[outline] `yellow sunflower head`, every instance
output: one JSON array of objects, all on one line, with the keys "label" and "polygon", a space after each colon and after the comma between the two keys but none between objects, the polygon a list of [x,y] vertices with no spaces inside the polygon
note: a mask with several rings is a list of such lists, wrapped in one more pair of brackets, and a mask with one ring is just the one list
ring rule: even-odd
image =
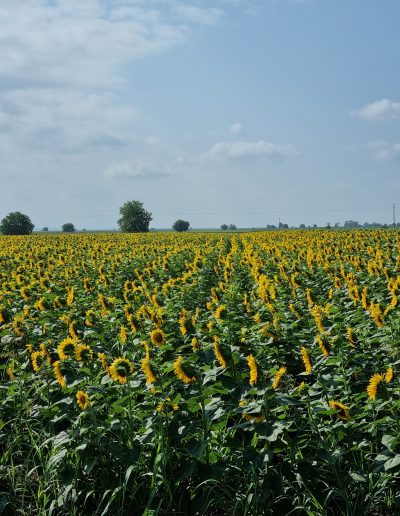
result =
[{"label": "yellow sunflower head", "polygon": [[109,373],[113,380],[117,381],[121,384],[126,384],[128,380],[129,375],[133,373],[133,364],[128,359],[124,358],[118,358],[114,360],[109,368]]},{"label": "yellow sunflower head", "polygon": [[225,319],[227,314],[227,310],[225,305],[221,305],[215,310],[214,314],[214,318],[222,320]]},{"label": "yellow sunflower head", "polygon": [[60,360],[64,360],[69,358],[73,356],[75,352],[76,345],[76,341],[69,337],[65,339],[58,345],[57,350]]},{"label": "yellow sunflower head", "polygon": [[79,390],[78,392],[77,390],[76,397],[77,403],[80,409],[82,410],[86,410],[90,405],[89,397],[87,393],[83,391]]},{"label": "yellow sunflower head", "polygon": [[93,352],[89,345],[83,344],[78,344],[75,349],[75,357],[78,362],[84,363],[86,364],[91,362],[93,358]]},{"label": "yellow sunflower head", "polygon": [[161,329],[157,328],[151,332],[150,338],[151,337],[152,344],[159,346],[163,345],[165,341],[165,335],[163,331]]}]

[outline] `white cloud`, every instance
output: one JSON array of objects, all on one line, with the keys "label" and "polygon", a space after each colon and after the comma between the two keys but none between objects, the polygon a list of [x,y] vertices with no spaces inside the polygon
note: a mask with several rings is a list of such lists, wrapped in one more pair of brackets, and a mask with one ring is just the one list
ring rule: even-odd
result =
[{"label": "white cloud", "polygon": [[294,155],[296,152],[294,148],[291,144],[279,144],[271,143],[261,140],[256,142],[247,142],[243,141],[229,142],[218,142],[214,144],[209,153],[210,156],[215,158],[230,159],[240,159],[260,157],[285,157]]},{"label": "white cloud", "polygon": [[220,19],[223,16],[224,12],[222,9],[213,7],[201,7],[194,5],[189,5],[186,3],[178,3],[172,7],[173,12],[186,21],[200,25],[215,25]]},{"label": "white cloud", "polygon": [[367,145],[367,147],[372,150],[374,155],[375,159],[382,161],[399,160],[400,158],[400,143],[393,143],[387,142],[383,140],[378,140]]},{"label": "white cloud", "polygon": [[379,120],[385,120],[396,119],[400,117],[400,102],[394,102],[388,99],[383,99],[366,105],[360,109],[352,112],[352,116],[363,119],[372,121]]},{"label": "white cloud", "polygon": [[104,172],[104,176],[108,178],[115,178],[119,177],[126,178],[159,179],[165,177],[172,176],[171,172],[155,163],[146,161],[126,160],[128,161],[117,162],[107,168]]},{"label": "white cloud", "polygon": [[[62,147],[69,152],[73,148],[100,143],[113,145],[131,141],[133,137],[135,112],[126,95],[120,95],[125,86],[127,65],[132,61],[166,51],[185,42],[196,26],[216,23],[223,11],[219,9],[184,4],[171,0],[21,0],[17,8],[14,0],[0,0],[0,140],[9,142],[9,147],[17,147],[24,153],[45,145],[49,152],[59,151]],[[156,144],[155,137],[143,137],[147,144]]]},{"label": "white cloud", "polygon": [[165,50],[182,43],[187,37],[189,30],[186,25],[169,23],[159,10],[131,6],[129,12],[125,10],[123,17],[117,15],[122,6],[115,7],[113,1],[109,10],[101,0],[57,0],[50,3],[43,0],[24,0],[17,10],[14,0],[2,0],[0,6],[0,52],[2,57],[0,61],[0,75],[24,81],[51,81],[58,84],[77,84],[87,86],[99,86],[115,81],[115,72],[118,66],[130,60],[147,56]]},{"label": "white cloud", "polygon": [[124,143],[126,139],[125,126],[134,119],[134,110],[126,106],[119,106],[112,94],[95,94],[73,89],[41,88],[27,88],[4,92],[0,94],[0,138],[12,138],[17,141],[34,146],[39,146],[43,144],[51,144],[54,150],[60,146],[71,149],[77,146],[90,145],[98,142],[111,144]]},{"label": "white cloud", "polygon": [[238,122],[233,124],[229,127],[229,132],[232,134],[239,134],[243,129],[244,128],[242,124]]}]

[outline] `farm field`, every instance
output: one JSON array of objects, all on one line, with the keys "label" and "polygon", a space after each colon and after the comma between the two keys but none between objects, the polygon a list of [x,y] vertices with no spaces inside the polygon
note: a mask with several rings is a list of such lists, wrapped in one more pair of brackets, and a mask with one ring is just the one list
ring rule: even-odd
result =
[{"label": "farm field", "polygon": [[400,512],[400,385],[400,305],[400,236],[395,230],[347,231],[288,231],[243,233],[33,235],[24,237],[0,237],[0,397],[0,514],[47,515],[127,514],[298,515],[388,515]]}]

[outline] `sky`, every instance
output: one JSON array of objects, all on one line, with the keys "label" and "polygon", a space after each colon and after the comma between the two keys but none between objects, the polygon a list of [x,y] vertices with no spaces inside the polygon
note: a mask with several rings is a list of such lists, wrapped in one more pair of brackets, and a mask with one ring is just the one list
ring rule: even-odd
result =
[{"label": "sky", "polygon": [[120,206],[128,200],[139,200],[153,216],[151,228],[170,228],[177,218],[189,221],[192,227],[218,227],[223,223],[244,227],[261,227],[281,221],[291,226],[333,223],[350,220],[391,223],[393,202],[400,208],[400,1],[394,0],[149,0],[0,0],[0,219],[13,210],[28,214],[38,230],[45,225],[54,230],[71,221],[78,229],[116,229]]}]

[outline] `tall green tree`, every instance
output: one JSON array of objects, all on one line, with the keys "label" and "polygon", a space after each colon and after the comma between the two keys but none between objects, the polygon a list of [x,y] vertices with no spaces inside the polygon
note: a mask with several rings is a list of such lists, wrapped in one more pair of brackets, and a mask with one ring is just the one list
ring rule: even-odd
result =
[{"label": "tall green tree", "polygon": [[172,229],[179,232],[183,232],[188,230],[190,226],[190,223],[181,219],[179,219],[173,224]]},{"label": "tall green tree", "polygon": [[120,209],[120,214],[121,216],[118,222],[119,227],[122,232],[149,232],[149,225],[152,219],[152,214],[145,209],[142,202],[135,200],[124,202],[124,204]]},{"label": "tall green tree", "polygon": [[66,223],[62,225],[62,231],[65,232],[75,232],[75,228],[74,224],[70,223]]},{"label": "tall green tree", "polygon": [[33,230],[34,225],[28,216],[19,212],[11,212],[5,217],[3,219],[0,224],[0,232],[6,235],[24,235],[31,234]]}]

